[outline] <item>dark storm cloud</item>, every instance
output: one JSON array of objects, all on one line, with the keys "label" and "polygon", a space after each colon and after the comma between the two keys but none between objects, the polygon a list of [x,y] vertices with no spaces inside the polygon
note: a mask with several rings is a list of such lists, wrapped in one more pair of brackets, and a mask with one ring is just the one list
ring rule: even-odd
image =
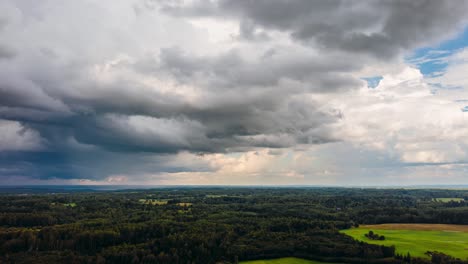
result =
[{"label": "dark storm cloud", "polygon": [[209,171],[214,170],[206,164],[193,162],[184,164],[177,163],[171,155],[154,155],[150,153],[128,152],[110,152],[97,149],[84,151],[77,151],[77,149],[63,150],[59,151],[27,152],[0,152],[0,176],[5,177],[27,176],[38,179],[84,179],[101,180],[106,176],[115,174],[140,175],[148,173],[156,174],[162,172],[179,172],[202,171]]},{"label": "dark storm cloud", "polygon": [[[83,76],[81,67],[68,67],[59,72],[42,68],[55,68],[52,62],[37,65],[40,74],[34,71],[6,74],[0,81],[1,106],[0,116],[5,119],[20,121],[27,128],[38,132],[44,142],[45,150],[25,152],[1,156],[3,167],[10,168],[8,175],[21,174],[42,179],[55,178],[70,179],[83,177],[99,179],[99,175],[109,175],[117,171],[121,173],[191,171],[193,167],[187,167],[182,164],[167,166],[167,161],[159,163],[147,158],[152,153],[160,155],[189,151],[195,153],[246,151],[256,147],[285,148],[301,143],[323,143],[335,140],[316,128],[336,121],[336,115],[318,110],[310,101],[300,95],[311,90],[322,92],[343,89],[349,82],[335,78],[327,79],[327,71],[343,72],[354,66],[345,64],[336,65],[326,62],[305,63],[307,59],[286,59],[261,58],[271,62],[269,66],[263,67],[261,62],[251,65],[233,52],[211,57],[201,57],[173,49],[164,49],[154,61],[139,61],[127,67],[135,71],[162,77],[167,76],[181,85],[193,84],[204,89],[199,100],[192,102],[170,93],[164,93],[123,77],[103,84]],[[126,158],[139,165],[131,166],[117,166],[115,162]],[[301,83],[296,88],[280,82],[282,78]],[[304,86],[314,75],[319,86]]]},{"label": "dark storm cloud", "polygon": [[[161,50],[160,58],[162,70],[170,72],[179,81],[183,83],[189,83],[200,80],[204,84],[215,89],[229,88],[238,90],[250,87],[276,87],[281,80],[291,80],[303,82],[306,90],[316,92],[332,92],[342,89],[349,89],[359,85],[361,82],[347,73],[353,70],[359,69],[360,66],[351,61],[345,56],[332,55],[326,56],[326,60],[321,56],[299,53],[289,50],[278,50],[270,55],[254,58],[247,61],[234,51],[228,52],[215,57],[203,57],[187,54],[182,50],[174,48]],[[299,91],[288,90],[287,93],[296,93]]]},{"label": "dark storm cloud", "polygon": [[[458,30],[466,16],[468,1],[448,1],[426,0],[402,1],[355,1],[333,0],[326,1],[316,0],[271,1],[267,0],[251,1],[221,0],[219,1],[197,1],[188,5],[175,5],[170,2],[163,6],[162,10],[167,13],[179,16],[197,16],[230,17],[234,19],[240,19],[240,33],[246,35],[253,31],[255,27],[286,32],[290,33],[293,38],[306,44],[317,45],[325,49],[335,49],[350,52],[360,52],[382,58],[392,57],[404,50],[429,43],[444,38]],[[248,32],[244,29],[248,24]]]},{"label": "dark storm cloud", "polygon": [[0,83],[0,103],[2,106],[13,107],[22,107],[35,110],[44,110],[48,111],[63,110],[67,108],[62,102],[53,98],[46,94],[42,88],[39,85],[32,81],[24,78],[24,76],[19,76],[14,73],[5,71],[0,73],[1,82]]}]

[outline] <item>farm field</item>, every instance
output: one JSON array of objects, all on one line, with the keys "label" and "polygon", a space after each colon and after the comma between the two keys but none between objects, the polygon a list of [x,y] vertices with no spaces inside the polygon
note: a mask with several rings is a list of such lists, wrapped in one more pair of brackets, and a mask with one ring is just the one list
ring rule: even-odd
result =
[{"label": "farm field", "polygon": [[242,264],[325,264],[325,262],[320,262],[316,261],[308,260],[297,258],[290,257],[288,258],[283,258],[267,260],[259,260],[251,261],[239,262]]},{"label": "farm field", "polygon": [[165,201],[158,200],[152,199],[139,199],[139,201],[141,204],[152,205],[165,205],[169,202]]},{"label": "farm field", "polygon": [[53,203],[49,204],[52,206],[56,206],[71,207],[72,208],[77,206],[77,204],[73,202],[71,203]]},{"label": "farm field", "polygon": [[[424,253],[428,251],[438,251],[459,258],[464,259],[468,259],[468,226],[464,225],[427,224],[383,224],[381,225],[363,225],[358,228],[343,230],[342,232],[353,237],[358,240],[373,244],[385,245],[388,246],[395,245],[396,252],[400,254],[407,254],[408,251],[412,256],[416,256],[428,258]],[[376,234],[385,236],[385,240],[381,241],[377,240],[371,240],[364,235],[372,230]]]},{"label": "farm field", "polygon": [[460,202],[465,200],[462,198],[434,198],[433,200],[437,202],[442,202],[446,203],[454,201],[452,202]]}]

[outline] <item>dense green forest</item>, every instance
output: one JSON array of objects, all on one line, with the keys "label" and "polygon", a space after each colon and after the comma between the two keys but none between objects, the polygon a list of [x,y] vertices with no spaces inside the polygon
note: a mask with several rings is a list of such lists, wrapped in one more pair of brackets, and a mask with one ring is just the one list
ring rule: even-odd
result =
[{"label": "dense green forest", "polygon": [[[372,245],[356,240],[338,231],[362,224],[399,223],[439,223],[468,225],[468,191],[462,190],[323,188],[268,188],[176,187],[144,190],[54,192],[2,194],[0,198],[0,263],[234,263],[246,260],[292,257],[339,263],[468,263],[442,254],[432,252],[432,258],[425,259],[396,255],[394,247]],[[438,198],[459,198],[442,202]]]}]

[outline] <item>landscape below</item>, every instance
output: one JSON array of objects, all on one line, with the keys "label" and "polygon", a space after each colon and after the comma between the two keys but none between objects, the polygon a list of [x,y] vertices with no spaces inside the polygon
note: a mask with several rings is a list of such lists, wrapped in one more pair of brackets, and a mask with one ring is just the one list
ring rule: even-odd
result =
[{"label": "landscape below", "polygon": [[55,187],[49,190],[42,188],[36,193],[33,188],[20,192],[3,193],[0,197],[0,263],[207,263],[304,264],[333,263],[468,263],[468,201],[468,190],[414,189],[302,188],[187,187],[179,187],[138,190],[115,190],[95,191],[88,189],[59,189]]}]

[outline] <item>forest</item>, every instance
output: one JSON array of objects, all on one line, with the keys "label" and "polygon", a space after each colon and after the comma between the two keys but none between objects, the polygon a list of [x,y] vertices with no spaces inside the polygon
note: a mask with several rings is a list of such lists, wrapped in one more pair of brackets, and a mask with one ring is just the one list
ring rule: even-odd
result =
[{"label": "forest", "polygon": [[[430,259],[397,254],[394,247],[363,243],[339,231],[364,224],[403,223],[430,223],[468,225],[468,190],[416,189],[307,188],[237,187],[169,187],[142,190],[92,191],[86,189],[72,191],[48,190],[5,193],[0,195],[0,263],[226,263],[236,263],[249,260],[295,257],[326,262],[343,263],[468,263],[439,252],[430,252]],[[454,197],[442,202],[440,198]]]}]

